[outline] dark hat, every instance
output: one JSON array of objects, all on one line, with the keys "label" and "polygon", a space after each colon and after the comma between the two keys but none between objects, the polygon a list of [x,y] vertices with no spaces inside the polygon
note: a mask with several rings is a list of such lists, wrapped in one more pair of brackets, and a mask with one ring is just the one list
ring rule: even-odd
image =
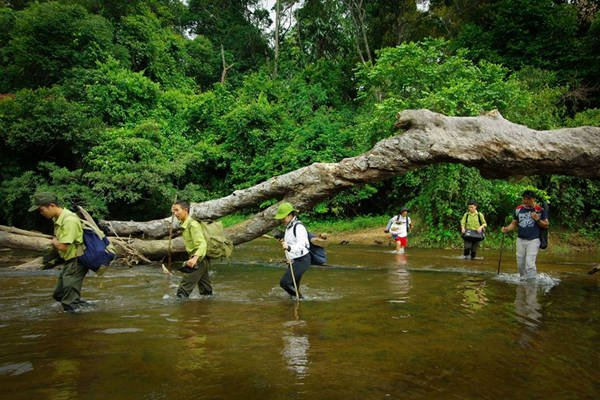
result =
[{"label": "dark hat", "polygon": [[536,193],[532,190],[526,190],[522,193],[522,197],[525,198],[533,198],[533,199],[537,198],[537,197]]},{"label": "dark hat", "polygon": [[467,204],[468,205],[473,205],[478,206],[478,203],[474,200],[472,199],[468,201]]},{"label": "dark hat", "polygon": [[401,213],[405,211],[409,212],[409,209],[405,207],[403,208],[402,208],[400,212],[401,212]]},{"label": "dark hat", "polygon": [[38,210],[40,206],[49,204],[51,203],[58,204],[57,196],[53,193],[49,192],[38,192],[31,197],[31,201],[32,205],[28,210],[30,212]]}]

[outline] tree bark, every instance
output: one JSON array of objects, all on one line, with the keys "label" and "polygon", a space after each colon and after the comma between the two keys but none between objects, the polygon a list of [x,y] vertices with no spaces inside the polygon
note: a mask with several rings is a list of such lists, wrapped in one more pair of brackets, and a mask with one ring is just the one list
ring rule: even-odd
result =
[{"label": "tree bark", "polygon": [[[426,110],[406,110],[398,114],[396,126],[404,131],[379,142],[369,151],[356,157],[344,159],[337,163],[316,163],[270,179],[247,189],[238,190],[223,198],[192,204],[192,214],[199,219],[216,219],[267,200],[276,199],[290,201],[299,211],[306,211],[322,200],[352,186],[383,180],[428,165],[439,163],[459,163],[479,169],[483,176],[497,178],[513,176],[558,174],[592,178],[600,177],[600,169],[596,167],[600,159],[600,128],[587,126],[544,131],[538,131],[507,121],[496,110],[477,117],[449,117]],[[120,237],[135,236],[158,239],[169,234],[170,216],[163,219],[145,222],[127,221],[102,221],[101,225]],[[273,229],[278,224],[273,218],[277,203],[240,224],[227,229],[226,233],[236,245],[252,240]],[[133,242],[141,253],[154,257],[167,254],[167,240],[157,241],[138,240]],[[4,245],[0,237],[0,245]]]}]

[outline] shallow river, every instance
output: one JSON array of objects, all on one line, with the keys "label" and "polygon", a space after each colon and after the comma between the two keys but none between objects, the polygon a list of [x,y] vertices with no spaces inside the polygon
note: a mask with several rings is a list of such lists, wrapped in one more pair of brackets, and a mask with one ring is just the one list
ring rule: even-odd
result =
[{"label": "shallow river", "polygon": [[93,302],[92,310],[76,314],[65,314],[51,298],[57,271],[18,272],[0,267],[0,399],[313,399],[600,399],[600,274],[586,275],[597,255],[554,257],[541,253],[537,263],[542,276],[534,286],[517,282],[513,252],[504,251],[501,275],[497,275],[497,252],[481,251],[481,260],[461,260],[459,251],[410,249],[402,256],[381,247],[333,246],[328,250],[332,267],[313,267],[303,276],[302,289],[305,299],[298,303],[289,299],[277,285],[284,270],[278,246],[266,240],[258,240],[238,247],[230,263],[214,263],[211,275],[216,295],[201,299],[196,292],[190,301],[178,304],[174,297],[179,277],[164,275],[158,266],[109,269],[102,277],[90,272],[84,283],[83,297]]}]

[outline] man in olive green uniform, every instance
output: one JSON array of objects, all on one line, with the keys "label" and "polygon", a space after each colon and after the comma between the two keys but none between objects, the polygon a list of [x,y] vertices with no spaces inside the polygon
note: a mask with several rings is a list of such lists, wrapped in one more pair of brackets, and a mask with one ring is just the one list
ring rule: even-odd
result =
[{"label": "man in olive green uniform", "polygon": [[188,202],[184,201],[177,201],[172,207],[172,211],[175,216],[180,221],[183,232],[182,234],[186,251],[187,251],[189,258],[184,264],[180,271],[184,273],[183,277],[177,292],[177,297],[187,299],[197,284],[201,295],[212,295],[212,288],[209,273],[209,261],[206,257],[207,243],[204,237],[200,223],[192,218],[189,214],[190,207]]},{"label": "man in olive green uniform", "polygon": [[83,281],[88,269],[79,263],[77,257],[81,256],[84,250],[83,241],[83,229],[79,217],[71,211],[60,206],[55,194],[47,192],[35,193],[32,199],[32,205],[28,211],[39,211],[41,215],[48,219],[52,219],[54,223],[54,236],[52,240],[52,244],[58,255],[64,262],[64,266],[61,271],[52,297],[61,303],[65,311],[73,312],[87,303],[81,300],[80,295]]}]

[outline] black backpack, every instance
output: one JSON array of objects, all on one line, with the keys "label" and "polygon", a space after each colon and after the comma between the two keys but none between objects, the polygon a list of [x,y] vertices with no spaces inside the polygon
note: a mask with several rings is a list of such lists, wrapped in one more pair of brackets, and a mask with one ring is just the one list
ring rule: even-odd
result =
[{"label": "black backpack", "polygon": [[[308,234],[309,243],[310,247],[309,248],[309,252],[311,260],[311,265],[324,265],[327,261],[327,257],[325,248],[319,246],[312,243],[311,239],[316,236],[307,230]],[[296,238],[296,228],[299,224],[305,226],[301,221],[297,221],[294,225],[293,229],[293,233]]]}]

